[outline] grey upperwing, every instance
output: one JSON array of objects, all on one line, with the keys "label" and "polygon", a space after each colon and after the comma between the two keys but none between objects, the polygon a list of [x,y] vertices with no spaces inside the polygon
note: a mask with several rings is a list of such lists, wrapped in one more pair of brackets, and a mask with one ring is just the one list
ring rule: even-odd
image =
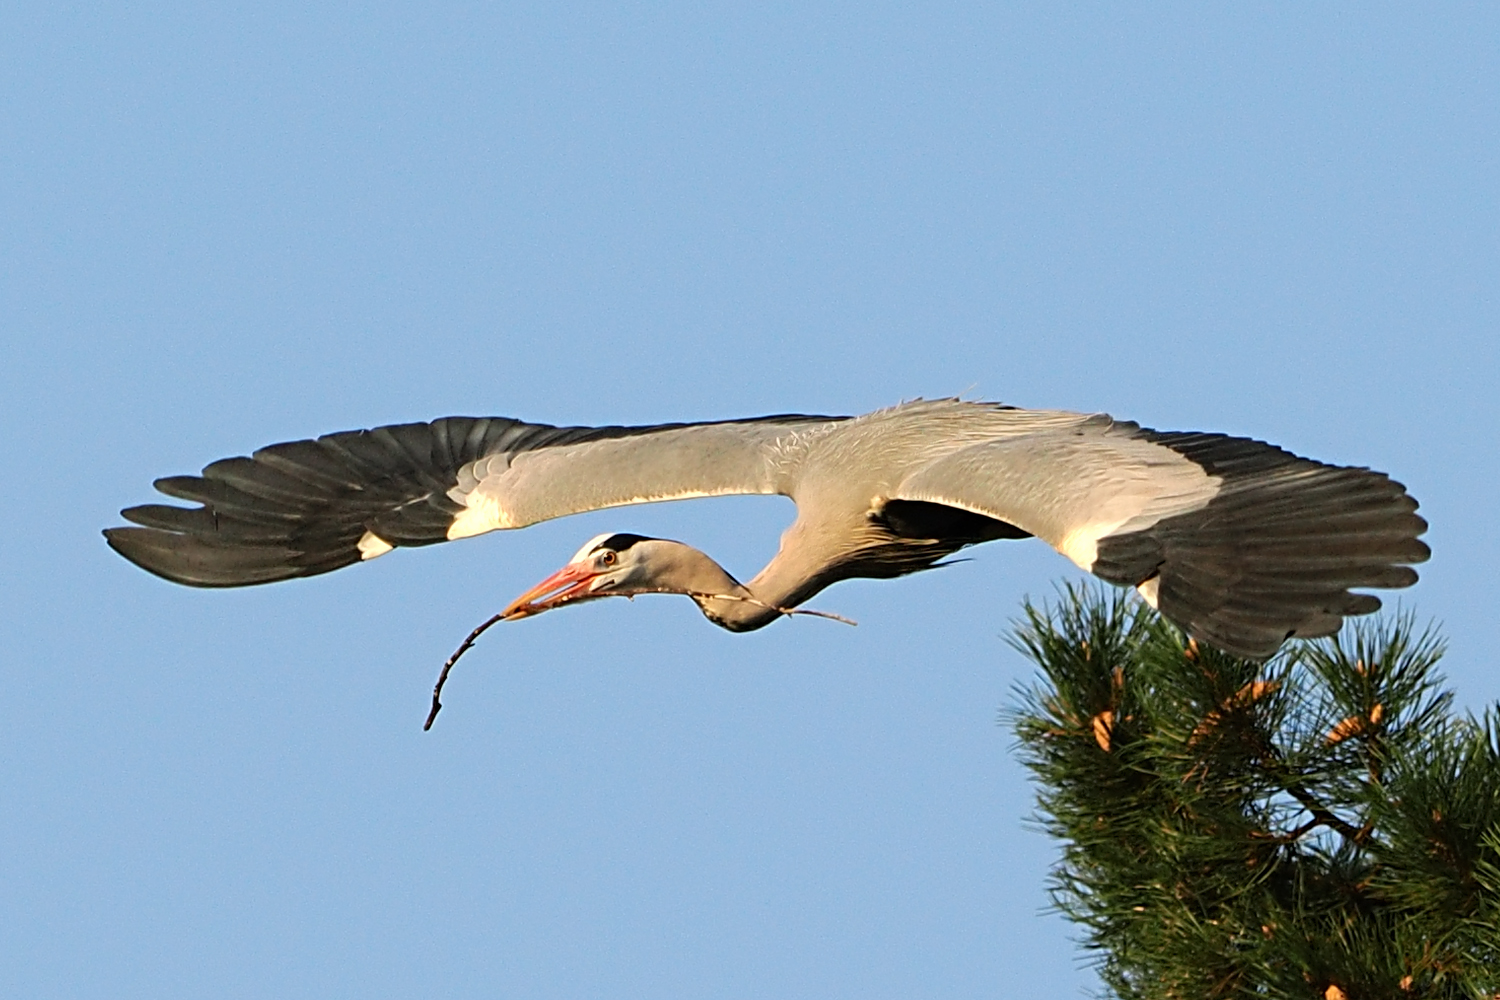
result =
[{"label": "grey upperwing", "polygon": [[1216,434],[1161,433],[1100,415],[1071,427],[971,445],[942,457],[908,476],[892,496],[945,503],[1004,520],[1044,539],[1083,568],[1112,583],[1137,587],[1163,614],[1186,631],[1231,653],[1267,657],[1288,637],[1331,635],[1347,615],[1368,613],[1381,606],[1377,597],[1349,592],[1354,587],[1405,587],[1418,579],[1411,567],[1431,554],[1419,537],[1427,527],[1402,485],[1368,469],[1331,466],[1305,459],[1262,442]]},{"label": "grey upperwing", "polygon": [[158,491],[200,506],[150,504],[124,509],[122,516],[137,526],[106,529],[109,544],[132,562],[175,582],[204,587],[242,586],[323,573],[405,546],[419,546],[603,507],[688,496],[782,491],[789,470],[780,444],[829,426],[842,417],[782,415],[745,420],[629,427],[557,427],[502,418],[447,417],[427,423],[401,424],[267,446],[251,456],[214,461],[198,476],[172,476],[155,481]]}]

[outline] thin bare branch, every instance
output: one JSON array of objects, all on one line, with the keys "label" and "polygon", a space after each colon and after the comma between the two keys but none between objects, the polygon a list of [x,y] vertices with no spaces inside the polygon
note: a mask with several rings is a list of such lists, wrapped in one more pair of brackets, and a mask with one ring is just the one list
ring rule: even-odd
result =
[{"label": "thin bare branch", "polygon": [[492,626],[503,619],[503,615],[497,613],[473,630],[443,665],[440,675],[433,689],[430,711],[424,724],[423,731],[429,731],[442,707],[440,696],[452,668],[457,661],[468,649],[472,647],[479,636]]},{"label": "thin bare branch", "polygon": [[857,626],[857,622],[851,619],[834,613],[810,609],[788,609],[772,605],[754,598],[737,595],[700,592],[689,592],[687,596],[704,599],[718,599],[745,602],[774,611],[786,616],[803,615],[813,616],[836,621],[852,626]]},{"label": "thin bare branch", "polygon": [[[423,727],[423,731],[429,731],[442,707],[440,696],[452,668],[459,658],[473,646],[478,637],[495,624],[503,620],[518,620],[536,612],[528,613],[523,610],[507,616],[502,613],[497,613],[472,631],[445,663],[434,687],[430,711]],[[789,609],[773,606],[752,598],[736,595],[690,592],[687,596],[704,599],[718,599],[742,601],[758,605],[787,616],[805,615],[828,619],[855,626],[857,622],[834,613],[807,609]],[[642,593],[651,593],[659,591],[637,590],[636,591],[592,594],[560,602],[547,610],[580,600],[602,597],[625,597],[630,598]],[[683,593],[663,589],[662,593]]]},{"label": "thin bare branch", "polygon": [[1298,801],[1317,823],[1331,828],[1357,844],[1363,843],[1370,830],[1358,828],[1337,816],[1306,789],[1295,783],[1288,783],[1285,791]]}]

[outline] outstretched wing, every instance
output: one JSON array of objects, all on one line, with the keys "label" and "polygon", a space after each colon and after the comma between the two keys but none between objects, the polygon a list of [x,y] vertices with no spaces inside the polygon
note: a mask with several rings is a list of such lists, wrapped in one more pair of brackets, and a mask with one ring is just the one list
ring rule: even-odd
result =
[{"label": "outstretched wing", "polygon": [[1081,567],[1114,584],[1136,586],[1168,618],[1188,632],[1233,654],[1267,657],[1288,637],[1332,635],[1346,616],[1379,609],[1379,598],[1350,592],[1350,587],[1409,587],[1418,577],[1410,565],[1426,560],[1431,552],[1419,538],[1427,526],[1402,485],[1368,469],[1328,466],[1261,442],[1217,434],[1157,432],[1100,415],[1063,428],[968,445],[910,474],[892,496],[943,503],[1002,519],[1046,540]]},{"label": "outstretched wing", "polygon": [[610,506],[710,495],[772,493],[785,490],[784,443],[833,425],[837,417],[784,415],[737,421],[631,427],[556,427],[501,418],[458,417],[334,434],[261,448],[250,457],[228,458],[207,466],[200,476],[172,476],[155,481],[159,492],[200,505],[191,507],[151,504],[125,509],[121,516],[139,526],[106,529],[105,536],[116,551],[145,569],[179,583],[209,587],[249,585],[326,572],[405,546],[424,545]]}]

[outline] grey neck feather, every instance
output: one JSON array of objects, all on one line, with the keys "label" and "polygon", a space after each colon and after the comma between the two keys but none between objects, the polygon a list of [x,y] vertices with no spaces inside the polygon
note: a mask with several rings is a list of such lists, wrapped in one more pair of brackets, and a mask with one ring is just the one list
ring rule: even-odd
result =
[{"label": "grey neck feather", "polygon": [[797,524],[784,535],[779,553],[747,584],[741,584],[707,554],[683,543],[652,540],[653,581],[664,588],[691,596],[709,620],[729,630],[739,632],[755,630],[773,622],[832,582],[828,569],[834,562],[802,536],[807,528]]},{"label": "grey neck feather", "polygon": [[671,590],[684,593],[691,597],[710,621],[732,631],[748,631],[760,628],[781,616],[786,605],[776,602],[777,593],[762,593],[753,580],[750,587],[743,585],[706,554],[681,542],[657,542],[651,560],[657,564],[653,575],[658,583]]},{"label": "grey neck feather", "polygon": [[774,621],[813,596],[830,582],[829,569],[833,562],[804,536],[806,529],[800,522],[784,533],[778,554],[746,585],[740,588],[741,601],[699,602],[706,615],[717,624],[733,631],[748,631],[760,628]]}]

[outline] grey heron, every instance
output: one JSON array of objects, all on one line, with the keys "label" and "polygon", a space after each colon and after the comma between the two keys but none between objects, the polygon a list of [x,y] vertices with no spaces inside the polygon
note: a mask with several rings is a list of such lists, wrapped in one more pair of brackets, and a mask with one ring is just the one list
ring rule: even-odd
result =
[{"label": "grey heron", "polygon": [[517,618],[589,598],[663,592],[689,595],[713,623],[737,632],[761,628],[842,578],[890,578],[930,568],[967,545],[999,539],[1040,538],[1084,569],[1112,584],[1133,588],[1183,631],[1235,655],[1267,658],[1288,638],[1332,635],[1345,617],[1375,611],[1380,599],[1350,589],[1409,587],[1430,550],[1419,538],[1427,526],[1404,487],[1380,472],[1318,463],[1262,442],[1215,433],[1159,432],[1107,416],[946,399],[914,401],[855,417],[796,415],[650,426],[558,427],[503,418],[450,417],[277,444],[208,465],[200,475],[159,478],[158,491],[198,506],[146,504],[121,511],[133,525],[104,531],[113,549],[152,573],[192,587],[232,587],[320,574],[407,547],[425,545],[613,506],[729,494],[781,494],[794,500],[798,512],[773,559],[743,584],[707,555],[683,543],[622,533],[593,538],[563,567],[503,612]]}]

